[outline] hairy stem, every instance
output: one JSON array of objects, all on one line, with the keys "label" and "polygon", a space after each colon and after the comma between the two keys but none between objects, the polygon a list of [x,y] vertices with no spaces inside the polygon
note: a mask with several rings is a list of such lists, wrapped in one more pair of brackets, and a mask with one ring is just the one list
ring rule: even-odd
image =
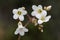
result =
[{"label": "hairy stem", "polygon": [[25,28],[31,21],[32,23],[32,18],[27,14],[27,16],[29,20],[25,25]]},{"label": "hairy stem", "polygon": [[20,40],[20,35],[18,35],[18,40]]},{"label": "hairy stem", "polygon": [[25,25],[25,28],[30,22],[29,20]]},{"label": "hairy stem", "polygon": [[32,18],[27,14],[27,16],[30,22],[32,22]]}]

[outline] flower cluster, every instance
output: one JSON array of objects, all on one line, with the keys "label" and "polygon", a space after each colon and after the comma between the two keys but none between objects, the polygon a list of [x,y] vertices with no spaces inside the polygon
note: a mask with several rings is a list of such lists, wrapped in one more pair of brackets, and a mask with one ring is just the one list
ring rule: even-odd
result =
[{"label": "flower cluster", "polygon": [[48,22],[51,17],[50,14],[48,17],[47,15],[47,11],[43,9],[41,5],[35,6],[37,5],[33,5],[32,7],[33,11],[32,11],[31,15],[36,17],[38,20],[38,24],[42,24],[44,22]]},{"label": "flower cluster", "polygon": [[[18,22],[18,26],[14,34],[16,35],[19,34],[20,36],[24,36],[25,32],[28,32],[28,29],[26,28],[26,26],[23,26],[22,22],[21,21],[24,21],[24,15],[27,15],[29,19],[28,21],[29,21],[32,23],[36,26],[39,25],[39,27],[38,27],[41,30],[41,32],[43,32],[43,25],[42,25],[44,22],[48,22],[51,17],[51,15],[49,15],[47,16],[47,11],[49,11],[51,9],[51,6],[48,6],[47,7],[46,6],[43,8],[42,5],[38,5],[38,6],[34,5],[32,6],[33,11],[31,12],[31,16],[27,14],[27,11],[25,10],[25,7],[22,7],[17,9],[13,9],[13,14],[15,14],[13,15],[13,19],[15,19],[15,20],[18,19],[20,21]],[[29,23],[26,23],[27,26]],[[33,16],[31,17],[31,16]]]},{"label": "flower cluster", "polygon": [[51,6],[48,6],[43,8],[42,5],[37,5],[39,6],[33,5],[32,7],[33,11],[32,11],[31,15],[35,17],[33,21],[32,22],[36,24],[34,25],[39,25],[39,27],[37,28],[41,29],[41,32],[43,32],[42,26],[43,27],[42,25],[41,27],[42,23],[47,22],[48,22],[51,17],[51,15],[47,16],[47,10],[48,12],[51,8]]}]

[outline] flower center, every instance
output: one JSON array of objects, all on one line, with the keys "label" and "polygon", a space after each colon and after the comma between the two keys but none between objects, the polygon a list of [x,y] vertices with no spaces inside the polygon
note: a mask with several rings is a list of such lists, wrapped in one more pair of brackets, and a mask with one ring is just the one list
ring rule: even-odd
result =
[{"label": "flower center", "polygon": [[17,11],[19,12],[16,14],[21,15],[22,14],[21,11]]},{"label": "flower center", "polygon": [[42,9],[40,9],[39,8],[38,13],[41,13],[42,11]]},{"label": "flower center", "polygon": [[42,21],[45,20],[45,17],[42,17],[41,19]]},{"label": "flower center", "polygon": [[21,31],[23,31],[23,28],[18,29]]}]

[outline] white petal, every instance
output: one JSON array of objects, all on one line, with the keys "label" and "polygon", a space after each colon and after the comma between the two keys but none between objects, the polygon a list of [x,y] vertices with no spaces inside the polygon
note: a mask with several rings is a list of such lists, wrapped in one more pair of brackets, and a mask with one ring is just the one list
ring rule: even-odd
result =
[{"label": "white petal", "polygon": [[35,11],[34,11],[30,14],[33,16],[35,16],[37,12]]},{"label": "white petal", "polygon": [[19,11],[17,9],[13,9],[13,14],[15,14]]},{"label": "white petal", "polygon": [[18,19],[19,15],[15,14],[13,15],[13,19]]},{"label": "white petal", "polygon": [[24,31],[22,30],[20,30],[19,34],[22,36],[24,36]]},{"label": "white petal", "polygon": [[33,5],[32,8],[33,10],[37,10],[37,6],[35,5]]},{"label": "white petal", "polygon": [[17,28],[14,34],[17,35],[19,32],[19,28]]},{"label": "white petal", "polygon": [[41,17],[41,15],[37,13],[36,16],[37,19],[40,19]]},{"label": "white petal", "polygon": [[38,8],[41,9],[42,9],[42,5],[38,5]]},{"label": "white petal", "polygon": [[25,31],[23,32],[28,32],[28,29],[26,28],[22,29]]},{"label": "white petal", "polygon": [[38,20],[38,24],[42,24],[44,22],[42,20]]},{"label": "white petal", "polygon": [[47,14],[47,11],[43,10],[41,14],[44,16],[48,15]]},{"label": "white petal", "polygon": [[44,22],[48,22],[51,17],[50,15],[46,17]]},{"label": "white petal", "polygon": [[20,21],[24,21],[24,16],[20,15],[19,18]]},{"label": "white petal", "polygon": [[25,8],[26,7],[22,7],[17,9],[22,10],[20,9],[24,10]]},{"label": "white petal", "polygon": [[23,10],[23,8],[18,8],[18,11]]},{"label": "white petal", "polygon": [[27,11],[26,10],[22,10],[22,15],[26,15],[27,13]]}]

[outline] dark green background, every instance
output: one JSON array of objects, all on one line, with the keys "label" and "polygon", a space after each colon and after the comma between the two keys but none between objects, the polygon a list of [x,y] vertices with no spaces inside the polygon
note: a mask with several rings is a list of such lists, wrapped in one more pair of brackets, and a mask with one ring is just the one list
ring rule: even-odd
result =
[{"label": "dark green background", "polygon": [[[44,6],[52,5],[52,9],[48,12],[48,15],[51,15],[52,17],[49,22],[43,24],[44,26],[44,31],[42,34],[36,27],[35,28],[33,24],[29,24],[27,28],[29,29],[29,32],[24,35],[26,36],[21,37],[21,40],[60,40],[60,0],[0,0],[0,28],[2,28],[2,30],[6,33],[3,35],[3,39],[0,40],[17,40],[18,36],[17,34],[17,36],[13,34],[15,33],[14,32],[17,27],[17,25],[18,21],[15,20],[11,17],[13,17],[12,10],[16,8],[22,7],[22,6],[26,7],[26,9],[28,12],[29,15],[32,11],[32,7],[31,9],[32,5],[39,5],[40,4]],[[23,23],[27,22],[27,20],[25,20]],[[24,17],[26,18],[26,16]]]}]

